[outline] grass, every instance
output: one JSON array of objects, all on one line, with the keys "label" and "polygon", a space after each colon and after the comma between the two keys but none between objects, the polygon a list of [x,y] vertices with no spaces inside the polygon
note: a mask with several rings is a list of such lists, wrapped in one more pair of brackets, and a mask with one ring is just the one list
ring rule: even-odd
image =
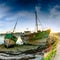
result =
[{"label": "grass", "polygon": [[56,48],[58,41],[57,37],[53,36],[55,37],[53,37],[55,42],[54,43],[52,46],[52,50],[51,48],[50,52],[48,52],[47,56],[43,58],[45,59],[43,60],[51,60],[52,58],[56,53]]},{"label": "grass", "polygon": [[51,60],[52,57],[56,54],[56,50],[50,50],[52,51],[48,52],[48,55],[43,59],[46,60]]}]

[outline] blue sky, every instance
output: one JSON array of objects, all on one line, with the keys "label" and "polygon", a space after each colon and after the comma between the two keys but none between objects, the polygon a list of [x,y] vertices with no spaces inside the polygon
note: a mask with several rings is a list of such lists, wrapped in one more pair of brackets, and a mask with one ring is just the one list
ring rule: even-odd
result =
[{"label": "blue sky", "polygon": [[18,23],[16,27],[15,32],[21,32],[22,30],[22,32],[26,30],[27,30],[28,27],[28,30],[35,31],[35,17],[34,13],[35,9],[34,4],[36,4],[38,16],[38,19],[39,29],[44,29],[51,28],[52,32],[60,32],[60,27],[59,29],[60,25],[60,0],[0,0],[0,33],[7,32],[8,31],[12,31],[15,23],[16,23],[17,18],[18,19]]}]

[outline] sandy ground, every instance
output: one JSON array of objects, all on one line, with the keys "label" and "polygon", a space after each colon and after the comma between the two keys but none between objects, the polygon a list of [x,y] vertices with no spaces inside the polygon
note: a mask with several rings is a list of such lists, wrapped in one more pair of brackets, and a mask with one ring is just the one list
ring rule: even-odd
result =
[{"label": "sandy ground", "polygon": [[60,37],[58,37],[58,41],[59,39],[57,46],[56,54],[54,58],[51,60],[60,60]]}]

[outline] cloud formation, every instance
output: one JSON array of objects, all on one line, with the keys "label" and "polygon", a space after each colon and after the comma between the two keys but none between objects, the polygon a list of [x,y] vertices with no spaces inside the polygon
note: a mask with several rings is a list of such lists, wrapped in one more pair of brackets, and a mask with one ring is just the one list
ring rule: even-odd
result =
[{"label": "cloud formation", "polygon": [[50,11],[51,17],[55,17],[54,16],[56,17],[60,15],[60,6],[58,5],[54,6]]},{"label": "cloud formation", "polygon": [[[35,28],[35,14],[34,16],[35,9],[34,4],[36,4],[38,13],[38,20],[40,20],[39,25],[40,23],[40,28],[42,25],[42,28],[51,27],[53,31],[57,30],[56,31],[60,30],[58,27],[60,24],[59,22],[60,22],[59,18],[60,20],[60,1],[58,0],[48,0],[50,1],[46,0],[2,0],[4,1],[0,0],[0,32],[1,32],[5,31],[3,32],[10,31],[12,29],[13,29],[14,26],[17,19],[18,19],[18,22],[17,27],[15,31],[20,31],[18,32],[26,30],[27,27],[29,30],[34,30]],[[54,28],[56,28],[57,26],[57,29]]]}]

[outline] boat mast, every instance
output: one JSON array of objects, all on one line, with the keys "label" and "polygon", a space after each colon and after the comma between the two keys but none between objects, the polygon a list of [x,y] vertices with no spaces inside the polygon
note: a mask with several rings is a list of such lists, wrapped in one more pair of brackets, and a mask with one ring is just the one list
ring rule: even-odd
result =
[{"label": "boat mast", "polygon": [[36,30],[38,33],[38,25],[37,14],[37,8],[35,6],[35,14],[36,26]]},{"label": "boat mast", "polygon": [[13,33],[15,31],[18,19],[17,20],[13,29]]}]

